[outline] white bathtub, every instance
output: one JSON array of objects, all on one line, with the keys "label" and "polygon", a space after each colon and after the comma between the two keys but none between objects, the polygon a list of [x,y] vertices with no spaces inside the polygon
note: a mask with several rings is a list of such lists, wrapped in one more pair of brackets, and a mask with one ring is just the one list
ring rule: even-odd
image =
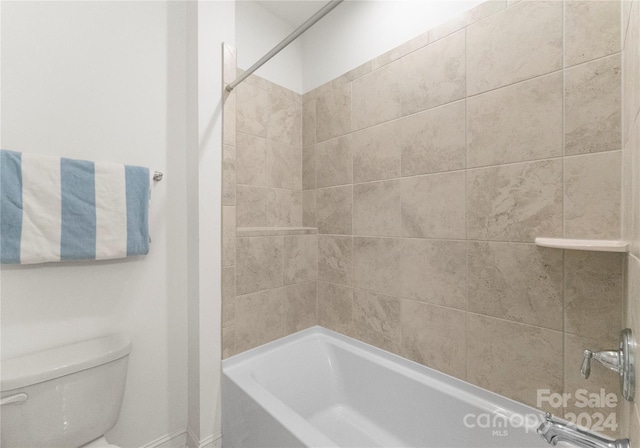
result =
[{"label": "white bathtub", "polygon": [[535,431],[543,417],[539,411],[488,391],[321,327],[314,327],[232,357],[223,362],[222,391],[222,427],[224,448],[241,447],[418,447],[441,448],[531,448],[548,446]]}]

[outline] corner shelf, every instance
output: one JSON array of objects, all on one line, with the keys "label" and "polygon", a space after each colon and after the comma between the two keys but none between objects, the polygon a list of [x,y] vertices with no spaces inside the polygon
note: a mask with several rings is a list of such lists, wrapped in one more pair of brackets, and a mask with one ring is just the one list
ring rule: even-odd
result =
[{"label": "corner shelf", "polygon": [[535,239],[535,244],[542,247],[575,250],[591,251],[614,252],[627,252],[628,248],[628,244],[626,242],[618,240],[594,240],[580,239],[558,238],[547,238],[539,237]]}]

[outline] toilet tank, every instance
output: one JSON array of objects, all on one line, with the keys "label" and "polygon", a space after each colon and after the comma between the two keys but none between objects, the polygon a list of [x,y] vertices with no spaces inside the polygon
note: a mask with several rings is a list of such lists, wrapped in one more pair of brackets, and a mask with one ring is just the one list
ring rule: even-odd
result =
[{"label": "toilet tank", "polygon": [[120,411],[126,378],[128,354],[131,348],[130,339],[122,333],[85,341],[3,361],[1,366],[0,381],[1,419],[0,444],[1,448],[28,447],[76,448],[98,438],[115,425]]}]

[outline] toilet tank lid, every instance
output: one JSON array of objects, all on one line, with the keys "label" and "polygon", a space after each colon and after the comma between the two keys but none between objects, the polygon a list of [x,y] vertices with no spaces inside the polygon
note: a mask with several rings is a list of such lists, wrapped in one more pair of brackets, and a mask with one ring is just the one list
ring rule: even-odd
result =
[{"label": "toilet tank lid", "polygon": [[42,351],[2,361],[0,369],[0,391],[3,392],[35,384],[84,370],[116,360],[129,354],[131,349],[131,342],[129,336],[122,334],[115,334]]}]

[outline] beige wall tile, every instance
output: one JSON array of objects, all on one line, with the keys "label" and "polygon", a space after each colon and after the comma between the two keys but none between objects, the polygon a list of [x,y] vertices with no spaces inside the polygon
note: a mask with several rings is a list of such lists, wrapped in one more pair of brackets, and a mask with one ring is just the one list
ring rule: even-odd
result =
[{"label": "beige wall tile", "polygon": [[[275,84],[255,74],[251,74],[245,81],[243,84],[249,84],[260,88],[270,93],[274,88]],[[246,71],[237,67],[237,69],[238,76],[242,74]]]},{"label": "beige wall tile", "polygon": [[400,180],[390,180],[388,181],[357,184],[353,186],[353,235],[381,236],[401,236],[401,193]]},{"label": "beige wall tile", "polygon": [[235,316],[234,310],[235,306],[235,267],[227,267],[222,269],[221,284],[222,282],[222,292],[221,296],[222,300],[222,327],[227,327],[234,324]]},{"label": "beige wall tile", "polygon": [[279,89],[275,89],[270,94],[270,104],[271,106],[267,131],[267,135],[269,139],[290,145],[297,146],[302,146],[302,104],[300,99],[293,97],[297,94],[291,91],[282,92],[287,89],[284,89],[279,86],[275,85]]},{"label": "beige wall tile", "polygon": [[311,146],[307,146],[302,149],[302,188],[305,190],[316,189],[316,156],[315,145]]},{"label": "beige wall tile", "polygon": [[290,334],[318,324],[317,308],[317,281],[308,282],[291,285],[285,287],[284,322],[284,330],[285,334]]},{"label": "beige wall tile", "polygon": [[374,70],[379,68],[425,46],[429,43],[429,32],[426,32],[386,52],[372,60],[372,69]]},{"label": "beige wall tile", "polygon": [[236,128],[238,132],[266,138],[269,121],[269,116],[271,109],[271,105],[269,92],[248,82],[244,82],[236,88],[237,94],[237,117]]},{"label": "beige wall tile", "polygon": [[336,88],[361,77],[371,72],[372,70],[372,61],[368,61],[363,64],[351,70],[336,78],[331,81],[332,88]]},{"label": "beige wall tile", "polygon": [[570,0],[564,2],[565,8],[565,66],[570,66],[612,54],[621,50],[621,1],[604,1]]},{"label": "beige wall tile", "polygon": [[563,156],[562,122],[563,80],[562,73],[558,72],[492,91],[487,93],[472,97],[467,100],[467,163],[469,167],[485,166]]},{"label": "beige wall tile", "polygon": [[285,285],[313,281],[317,280],[318,266],[318,239],[317,235],[294,235],[292,236],[284,236],[283,258],[284,274],[283,280]]},{"label": "beige wall tile", "polygon": [[353,134],[352,139],[353,163],[353,178],[356,183],[400,177],[401,169],[401,149],[398,144],[398,138],[401,134],[401,121],[393,121],[368,128]]},{"label": "beige wall tile", "polygon": [[465,101],[460,101],[408,116],[400,119],[398,132],[395,133],[396,142],[394,146],[399,146],[401,153],[401,165],[402,176],[408,176],[456,170],[465,168],[466,141],[465,130]]},{"label": "beige wall tile", "polygon": [[469,25],[487,17],[506,8],[507,2],[503,0],[487,0],[471,9],[448,21],[429,30],[429,38],[431,42],[442,38]]},{"label": "beige wall tile", "polygon": [[623,143],[627,143],[631,134],[631,130],[640,110],[640,2],[634,1],[629,10],[630,18],[626,35],[626,40],[622,54],[623,64],[623,72],[622,76],[623,84],[623,102],[622,106],[623,114]]},{"label": "beige wall tile", "polygon": [[237,111],[237,91],[233,91],[230,93],[224,93],[223,122],[223,143],[235,146],[236,144],[236,133]]},{"label": "beige wall tile", "polygon": [[541,248],[531,244],[479,242],[470,242],[468,259],[469,267],[469,311],[477,313],[562,331],[563,324],[562,315],[563,306],[562,295],[562,284],[563,261],[562,251],[554,249]]},{"label": "beige wall tile", "polygon": [[236,283],[237,294],[242,295],[268,289],[277,288],[283,286],[283,237],[252,237],[250,238],[237,238]]},{"label": "beige wall tile", "polygon": [[353,182],[352,171],[352,162],[351,135],[347,135],[338,138],[327,140],[316,145],[315,155],[316,159],[316,184],[318,188],[328,187],[349,184]]},{"label": "beige wall tile", "polygon": [[398,79],[400,84],[401,112],[405,115],[417,112],[464,98],[465,92],[465,31],[460,31],[436,42],[430,44],[391,64],[400,64],[400,74]]},{"label": "beige wall tile", "polygon": [[353,237],[354,286],[377,291],[385,294],[398,296],[401,288],[401,275],[400,266],[402,254],[401,240],[393,238],[383,238]]},{"label": "beige wall tile", "polygon": [[467,357],[465,312],[448,308],[440,307],[405,299],[402,301],[401,320],[404,356],[415,361],[461,379],[467,379],[466,364]]},{"label": "beige wall tile", "polygon": [[302,190],[297,190],[268,189],[268,204],[267,225],[270,227],[293,227],[302,225]]},{"label": "beige wall tile", "polygon": [[318,229],[318,233],[323,234],[335,234],[350,235],[352,232],[352,210],[353,186],[343,186],[323,189],[318,189],[316,193],[316,216]]},{"label": "beige wall tile", "polygon": [[228,145],[223,145],[222,180],[222,205],[236,205],[236,147]]},{"label": "beige wall tile", "polygon": [[352,111],[353,129],[357,130],[365,128],[397,118],[401,115],[400,95],[399,91],[400,87],[399,68],[398,64],[389,64],[353,81],[352,86]]},{"label": "beige wall tile", "polygon": [[622,316],[622,304],[623,292],[622,255],[617,253],[592,252],[580,251],[565,251],[564,300],[564,331],[570,333],[590,337],[596,336],[604,338],[618,338]]},{"label": "beige wall tile", "polygon": [[335,236],[329,235],[318,235],[318,279],[323,281],[351,286],[353,281],[353,244],[352,237]]},{"label": "beige wall tile", "polygon": [[316,190],[303,190],[302,193],[302,225],[306,227],[317,227],[316,218]]},{"label": "beige wall tile", "polygon": [[635,128],[629,143],[627,150],[631,151],[631,170],[634,175],[630,180],[632,184],[631,205],[629,212],[631,213],[630,226],[631,228],[629,233],[630,237],[630,253],[634,254],[636,257],[640,257],[640,176],[636,174],[640,172],[640,118],[636,122]]},{"label": "beige wall tile", "polygon": [[235,328],[232,326],[222,328],[222,348],[221,346],[222,354],[222,359],[225,359],[236,354],[235,345]]},{"label": "beige wall tile", "polygon": [[403,236],[411,237],[465,239],[465,222],[466,218],[465,203],[465,172],[461,171],[406,178],[401,180],[402,196],[402,230]]},{"label": "beige wall tile", "polygon": [[637,444],[640,439],[640,413],[637,403],[633,407],[633,412],[630,419],[631,420],[630,424],[629,437],[633,444]]},{"label": "beige wall tile", "polygon": [[634,187],[633,152],[630,147],[631,139],[625,146],[622,151],[621,195],[621,235],[622,239],[629,242],[632,240],[633,216],[632,210],[635,204],[633,203]]},{"label": "beige wall tile", "polygon": [[562,2],[554,1],[523,1],[472,25],[467,28],[467,95],[472,95],[552,72],[562,68],[563,51]]},{"label": "beige wall tile", "polygon": [[333,82],[329,81],[304,94],[302,98],[303,104],[316,99],[320,96],[331,90],[332,90],[332,83]]},{"label": "beige wall tile", "polygon": [[270,165],[270,186],[278,188],[302,190],[302,150],[300,146],[293,146],[273,141],[269,142],[271,167]]},{"label": "beige wall tile", "polygon": [[[617,349],[619,343],[617,338],[608,339],[577,336],[570,334],[564,334],[565,366],[565,383],[564,390],[571,395],[566,408],[555,408],[554,415],[561,415],[568,413],[578,414],[585,413],[592,417],[592,422],[598,421],[595,417],[595,413],[602,413],[606,419],[611,413],[615,414],[615,421],[620,423],[623,398],[620,394],[620,383],[619,376],[607,369],[595,360],[592,361],[590,378],[586,380],[581,377],[580,368],[582,362],[584,349],[589,349],[593,351]],[[582,402],[575,397],[578,392],[582,397],[586,393],[600,395],[603,388],[606,395],[613,394],[617,396],[617,406],[609,407],[603,403],[599,406],[578,407]],[[620,432],[608,430],[602,433],[610,437],[616,438],[620,437]]]},{"label": "beige wall tile", "polygon": [[303,106],[302,137],[302,142],[303,146],[307,146],[312,145],[316,143],[316,104],[315,100],[304,102]]},{"label": "beige wall tile", "polygon": [[316,140],[319,142],[351,132],[351,102],[352,98],[351,89],[351,83],[345,85],[327,92],[320,96],[316,100]]},{"label": "beige wall tile", "polygon": [[222,267],[235,265],[235,251],[236,215],[236,207],[232,206],[223,206],[222,211]]},{"label": "beige wall tile", "polygon": [[465,241],[430,240],[414,239],[402,239],[401,244],[401,259],[400,263],[401,281],[401,296],[438,305],[465,310],[467,298],[467,253]]},{"label": "beige wall tile", "polygon": [[269,191],[267,188],[239,185],[237,187],[237,227],[263,227],[267,225],[268,195]]},{"label": "beige wall tile", "polygon": [[628,29],[633,1],[631,0],[621,0],[622,18],[622,25],[621,23],[623,41],[622,43],[624,46],[624,38]]},{"label": "beige wall tile", "polygon": [[621,223],[620,215],[621,187],[621,151],[603,153],[564,158],[564,229],[566,237],[602,239],[620,239]]},{"label": "beige wall tile", "polygon": [[353,289],[345,286],[318,281],[318,320],[320,325],[329,329],[342,333],[350,333],[353,321]]},{"label": "beige wall tile", "polygon": [[235,339],[237,353],[256,347],[284,336],[284,324],[283,320],[284,304],[284,288],[279,288],[236,297],[236,314]]},{"label": "beige wall tile", "polygon": [[503,166],[470,170],[467,172],[468,238],[481,240],[533,242],[534,238],[539,236],[556,237],[562,236],[562,160],[549,160],[547,161],[529,162]]},{"label": "beige wall tile", "polygon": [[237,138],[237,149],[236,158],[237,172],[236,176],[238,184],[268,187],[272,186],[271,177],[271,166],[272,162],[270,156],[271,153],[269,141],[263,138],[242,133],[238,133]]},{"label": "beige wall tile", "polygon": [[600,59],[573,67],[565,71],[565,108],[564,115],[565,137],[565,155],[573,155],[621,149],[621,59],[619,54],[605,58]]},{"label": "beige wall tile", "polygon": [[472,383],[529,405],[536,407],[538,389],[548,389],[552,393],[561,393],[563,389],[563,336],[561,332],[470,313],[467,318],[467,380]]},{"label": "beige wall tile", "polygon": [[355,289],[353,299],[353,334],[357,335],[358,339],[379,347],[388,347],[400,349],[401,339],[401,304],[400,299],[361,289]]},{"label": "beige wall tile", "polygon": [[632,328],[632,330],[636,336],[640,335],[640,260],[631,254],[626,257],[626,277],[625,306],[626,326]]}]

